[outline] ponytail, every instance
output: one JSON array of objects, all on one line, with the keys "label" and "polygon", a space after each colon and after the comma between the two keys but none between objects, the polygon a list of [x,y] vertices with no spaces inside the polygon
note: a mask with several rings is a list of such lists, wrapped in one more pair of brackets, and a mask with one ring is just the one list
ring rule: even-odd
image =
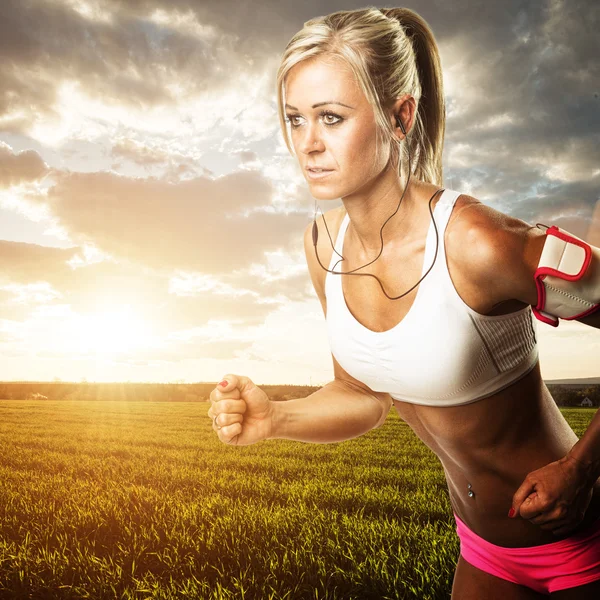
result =
[{"label": "ponytail", "polygon": [[[445,105],[443,89],[443,76],[438,48],[432,31],[424,19],[412,10],[405,8],[385,8],[380,10],[387,17],[398,21],[411,42],[414,51],[421,89],[421,95],[418,105],[417,117],[415,121],[416,132],[414,137],[409,135],[411,162],[414,176],[420,180],[442,186],[443,182],[442,158],[445,130]],[[401,162],[408,161],[408,156],[405,151]]]}]

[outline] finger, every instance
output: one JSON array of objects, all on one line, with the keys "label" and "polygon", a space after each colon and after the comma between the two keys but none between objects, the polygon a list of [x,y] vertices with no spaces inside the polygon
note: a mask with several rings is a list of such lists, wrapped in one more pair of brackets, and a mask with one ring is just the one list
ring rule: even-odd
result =
[{"label": "finger", "polygon": [[241,423],[235,423],[222,428],[218,432],[219,439],[223,442],[228,444],[234,442],[236,437],[240,435],[242,431],[242,427]]},{"label": "finger", "polygon": [[233,374],[225,374],[210,393],[210,398],[211,402],[220,400],[225,397],[240,397],[239,391],[238,389],[239,377]]},{"label": "finger", "polygon": [[513,516],[519,515],[521,510],[521,506],[530,495],[535,493],[535,485],[533,481],[527,476],[521,485],[517,490],[513,496],[512,502]]},{"label": "finger", "polygon": [[[251,388],[256,386],[251,379],[246,376],[237,375],[233,374],[226,374],[222,379],[216,387],[221,392],[226,393],[236,388],[239,391]],[[226,385],[221,385],[222,383],[226,383]]]},{"label": "finger", "polygon": [[219,391],[225,393],[239,388],[240,381],[241,377],[233,374],[225,374],[215,388]]},{"label": "finger", "polygon": [[243,414],[235,413],[222,413],[213,418],[213,430],[218,431],[231,424],[243,422]]},{"label": "finger", "polygon": [[246,412],[247,408],[246,401],[239,399],[225,399],[219,401],[212,404],[211,408],[213,416],[223,413],[238,413],[242,414]]},{"label": "finger", "polygon": [[210,394],[210,398],[211,402],[218,402],[224,399],[240,399],[241,395],[240,390],[236,387],[228,386],[228,391],[223,391],[223,389],[216,387],[212,390]]},{"label": "finger", "polygon": [[541,527],[544,525],[553,522],[555,519],[549,515],[549,513],[540,513],[533,517],[526,520],[535,525]]},{"label": "finger", "polygon": [[529,519],[532,523],[541,527],[550,524],[553,528],[557,522],[566,522],[571,519],[567,516],[569,512],[566,505],[562,504],[553,508],[548,507],[542,514],[531,519]]},{"label": "finger", "polygon": [[525,499],[520,506],[518,513],[524,519],[529,520],[534,519],[545,512],[542,507],[536,492],[534,492]]}]

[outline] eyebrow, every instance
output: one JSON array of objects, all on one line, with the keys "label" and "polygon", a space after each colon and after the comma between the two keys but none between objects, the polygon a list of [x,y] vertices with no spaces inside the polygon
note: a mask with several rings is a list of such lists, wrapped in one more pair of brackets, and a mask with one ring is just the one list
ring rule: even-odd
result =
[{"label": "eyebrow", "polygon": [[[335,101],[327,101],[318,103],[312,105],[312,109],[322,106],[330,104],[334,104],[338,105],[343,106],[350,109],[354,109],[354,107],[349,106],[343,103]],[[284,107],[294,110],[299,110],[299,109],[293,106],[286,103]]]}]

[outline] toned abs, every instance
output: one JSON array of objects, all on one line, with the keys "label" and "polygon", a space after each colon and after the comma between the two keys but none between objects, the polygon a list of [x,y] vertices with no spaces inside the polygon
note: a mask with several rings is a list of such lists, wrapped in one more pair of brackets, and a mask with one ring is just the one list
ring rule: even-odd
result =
[{"label": "toned abs", "polygon": [[[419,437],[439,458],[445,471],[452,506],[457,515],[473,530],[493,544],[510,547],[533,546],[557,541],[587,527],[600,516],[600,479],[596,482],[592,499],[583,521],[576,530],[557,536],[521,518],[509,519],[507,515],[514,494],[528,473],[564,457],[578,439],[557,407],[541,377],[539,363],[530,373],[504,390],[487,398],[465,405],[441,408],[394,401],[394,405],[401,418],[407,422]],[[468,484],[472,485],[473,497],[468,496]]]}]

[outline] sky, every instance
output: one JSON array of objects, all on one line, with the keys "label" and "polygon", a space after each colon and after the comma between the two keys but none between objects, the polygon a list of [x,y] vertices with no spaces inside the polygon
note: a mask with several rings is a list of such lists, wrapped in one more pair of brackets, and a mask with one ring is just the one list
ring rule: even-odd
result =
[{"label": "sky", "polygon": [[[230,372],[249,376],[255,383],[324,384],[334,378],[323,313],[307,272],[302,241],[305,227],[312,219],[315,204],[298,164],[284,146],[276,110],[275,76],[284,47],[307,20],[327,13],[370,6],[356,1],[222,0],[3,0],[0,4],[0,380],[211,382]],[[444,185],[527,222],[555,224],[600,246],[600,4],[594,0],[508,0],[500,3],[470,0],[421,0],[404,3],[427,20],[436,37],[442,61],[447,116],[444,155]],[[551,379],[600,376],[600,331],[576,322],[563,322],[555,329],[538,321],[542,376]],[[323,211],[342,204],[336,200],[318,202]]]}]

